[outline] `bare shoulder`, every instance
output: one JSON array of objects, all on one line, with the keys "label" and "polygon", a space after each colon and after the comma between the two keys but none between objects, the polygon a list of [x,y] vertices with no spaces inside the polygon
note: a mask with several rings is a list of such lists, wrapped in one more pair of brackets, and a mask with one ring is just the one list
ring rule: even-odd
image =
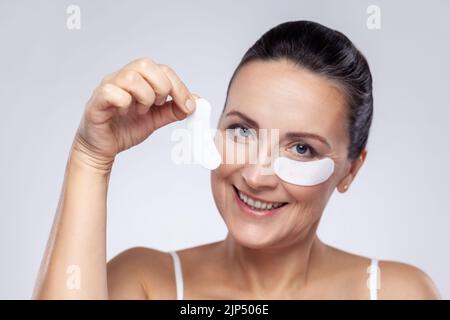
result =
[{"label": "bare shoulder", "polygon": [[432,279],[422,270],[415,266],[401,262],[391,261],[383,261],[379,261],[380,282],[379,299],[409,299],[418,300],[441,299],[440,295]]},{"label": "bare shoulder", "polygon": [[[378,266],[379,286],[378,299],[384,299],[388,300],[399,299],[413,299],[417,300],[434,299],[441,299],[440,295],[435,285],[430,277],[422,270],[415,266],[405,263],[387,260],[378,260]],[[355,284],[354,291],[360,297],[364,297],[368,298],[367,282],[369,269],[371,262],[371,258],[349,252],[327,245],[329,254],[328,259],[333,268],[342,271],[338,273],[344,278]]]},{"label": "bare shoulder", "polygon": [[168,267],[170,263],[170,257],[168,253],[160,250],[143,247],[133,247],[118,254],[108,262],[107,266],[108,280],[108,290],[111,299],[152,299],[156,288],[163,293],[166,286],[168,282],[164,279],[170,278],[172,270]]}]

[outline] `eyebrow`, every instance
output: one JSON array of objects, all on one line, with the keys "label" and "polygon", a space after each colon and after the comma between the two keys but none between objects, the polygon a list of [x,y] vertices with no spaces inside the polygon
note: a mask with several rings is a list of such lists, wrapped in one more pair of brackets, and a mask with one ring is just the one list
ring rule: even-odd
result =
[{"label": "eyebrow", "polygon": [[[304,138],[308,138],[318,140],[327,146],[331,149],[330,143],[323,137],[319,135],[313,133],[305,132],[289,132],[285,134],[286,138],[294,140],[295,139]],[[259,130],[259,126],[257,122],[246,115],[239,111],[234,110],[227,113],[225,117],[232,116],[237,116],[241,118],[251,126]]]}]

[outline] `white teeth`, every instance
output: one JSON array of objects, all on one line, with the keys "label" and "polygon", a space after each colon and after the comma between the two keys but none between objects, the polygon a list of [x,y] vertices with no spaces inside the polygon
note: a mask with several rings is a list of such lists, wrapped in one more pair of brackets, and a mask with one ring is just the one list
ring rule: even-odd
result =
[{"label": "white teeth", "polygon": [[275,203],[265,202],[258,200],[253,199],[249,197],[242,193],[243,192],[238,191],[239,196],[242,201],[254,209],[263,210],[269,210],[274,209],[279,207],[284,203]]}]

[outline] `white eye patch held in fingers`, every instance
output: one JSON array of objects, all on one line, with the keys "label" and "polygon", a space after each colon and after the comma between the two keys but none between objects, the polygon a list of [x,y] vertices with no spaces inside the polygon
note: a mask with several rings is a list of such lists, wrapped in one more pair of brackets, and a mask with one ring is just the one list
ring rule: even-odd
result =
[{"label": "white eye patch held in fingers", "polygon": [[279,157],[275,159],[273,166],[274,171],[282,181],[301,186],[311,186],[319,184],[327,180],[332,174],[334,170],[334,161],[329,158],[324,158],[319,160],[307,161],[299,161],[287,158],[288,157]]},{"label": "white eye patch held in fingers", "polygon": [[203,98],[197,98],[195,102],[196,104],[196,108],[194,112],[186,118],[186,126],[190,133],[192,140],[190,145],[194,163],[197,163],[210,170],[216,169],[221,163],[221,157],[214,142],[214,135],[210,124],[211,106],[207,100]]}]

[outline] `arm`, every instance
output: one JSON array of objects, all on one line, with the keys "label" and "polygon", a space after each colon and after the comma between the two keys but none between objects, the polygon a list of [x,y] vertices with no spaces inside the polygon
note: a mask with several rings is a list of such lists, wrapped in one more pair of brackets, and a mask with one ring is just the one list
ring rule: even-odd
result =
[{"label": "arm", "polygon": [[[116,296],[117,291],[124,290],[121,294],[141,297],[145,296],[139,281],[132,276],[116,270],[127,270],[123,267],[114,269],[108,278],[106,258],[106,210],[108,185],[112,167],[116,155],[144,141],[149,135],[162,126],[183,119],[195,110],[195,98],[171,68],[165,65],[157,64],[145,57],[131,62],[118,71],[106,76],[88,101],[68,158],[62,189],[56,213],[32,298],[39,299],[108,299],[111,293]],[[108,294],[108,282],[115,286]],[[116,283],[127,284],[126,291],[124,286]],[[169,95],[174,99],[167,101]],[[123,278],[120,282],[116,277]],[[128,262],[120,265],[127,266]]]},{"label": "arm", "polygon": [[114,159],[103,159],[91,157],[81,142],[75,138],[67,163],[61,194],[54,221],[42,263],[33,298],[40,299],[59,299],[63,298],[82,299],[108,299],[107,286],[106,261],[106,202],[108,186],[111,170]]}]

